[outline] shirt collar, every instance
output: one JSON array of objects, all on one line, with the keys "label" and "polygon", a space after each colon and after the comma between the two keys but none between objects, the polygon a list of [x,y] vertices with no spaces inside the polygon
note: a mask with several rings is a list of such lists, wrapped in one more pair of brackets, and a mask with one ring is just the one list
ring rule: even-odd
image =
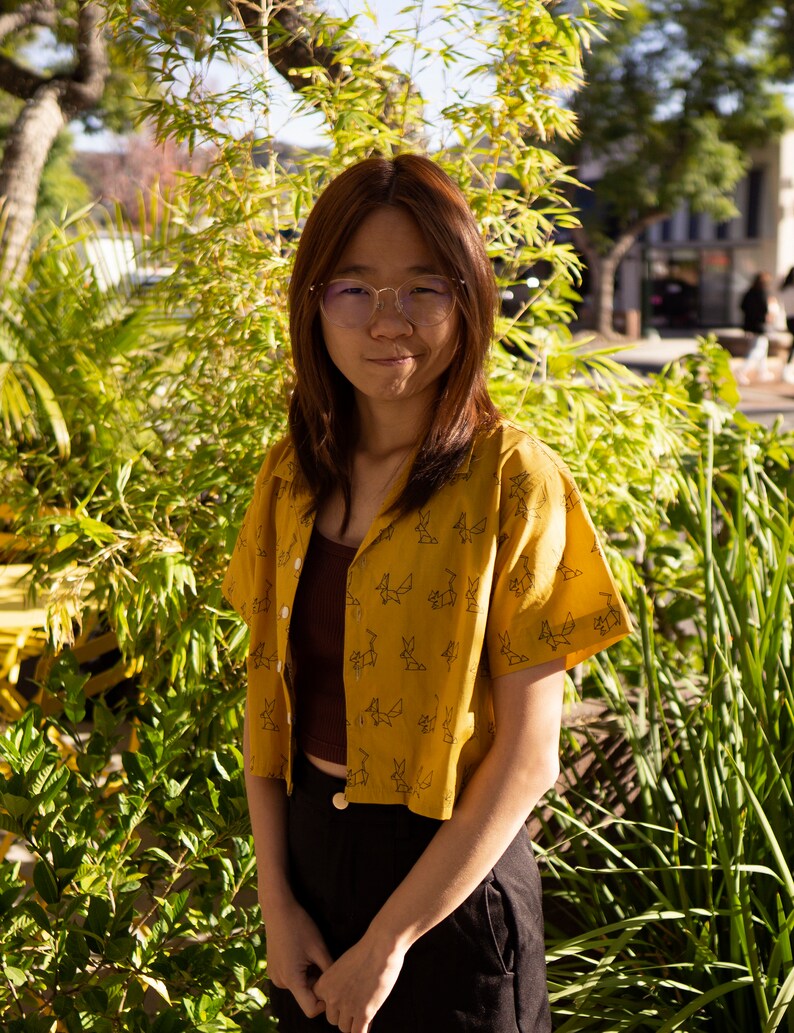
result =
[{"label": "shirt collar", "polygon": [[[292,483],[296,478],[298,471],[298,460],[293,442],[289,441],[274,470],[274,475],[287,483]],[[465,477],[469,470],[480,435],[477,435],[471,445],[455,475],[459,479]],[[415,451],[411,456],[395,486],[399,491],[403,488],[415,456]]]}]

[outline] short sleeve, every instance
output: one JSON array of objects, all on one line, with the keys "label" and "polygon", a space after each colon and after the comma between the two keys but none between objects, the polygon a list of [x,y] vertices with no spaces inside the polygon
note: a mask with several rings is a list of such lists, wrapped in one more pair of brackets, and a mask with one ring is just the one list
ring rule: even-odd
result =
[{"label": "short sleeve", "polygon": [[517,448],[505,461],[500,477],[500,525],[486,636],[490,671],[494,677],[564,656],[568,669],[631,632],[630,618],[605,558],[595,529],[571,474],[561,461],[544,450],[540,464]]},{"label": "short sleeve", "polygon": [[277,444],[268,454],[256,478],[254,494],[243,519],[222,585],[222,594],[250,627],[252,616],[258,609],[256,570],[258,559],[264,559],[273,545],[267,541],[272,536],[270,524],[274,483],[274,471],[279,461],[281,449]]}]

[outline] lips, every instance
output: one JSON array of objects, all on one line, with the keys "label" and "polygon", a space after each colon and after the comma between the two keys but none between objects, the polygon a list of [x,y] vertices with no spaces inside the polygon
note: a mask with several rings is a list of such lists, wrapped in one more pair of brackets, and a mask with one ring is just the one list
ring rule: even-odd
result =
[{"label": "lips", "polygon": [[415,359],[415,355],[408,354],[408,355],[385,357],[373,357],[367,361],[380,365],[391,366],[395,366],[404,364]]}]

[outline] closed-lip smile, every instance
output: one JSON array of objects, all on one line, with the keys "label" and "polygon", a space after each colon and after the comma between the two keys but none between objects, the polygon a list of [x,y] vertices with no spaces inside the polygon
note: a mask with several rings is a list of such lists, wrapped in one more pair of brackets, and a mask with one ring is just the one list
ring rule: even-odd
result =
[{"label": "closed-lip smile", "polygon": [[369,361],[377,364],[388,365],[399,365],[417,357],[412,354],[406,354],[402,355],[392,356],[373,357],[369,359]]}]

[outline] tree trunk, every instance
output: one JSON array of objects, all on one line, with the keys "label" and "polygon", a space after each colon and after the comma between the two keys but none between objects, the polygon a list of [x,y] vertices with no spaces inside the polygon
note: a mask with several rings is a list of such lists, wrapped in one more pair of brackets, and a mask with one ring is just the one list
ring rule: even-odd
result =
[{"label": "tree trunk", "polygon": [[[22,111],[10,130],[0,167],[0,289],[10,279],[21,275],[26,264],[41,178],[48,155],[59,132],[78,114],[96,107],[101,100],[110,71],[107,49],[102,30],[103,11],[97,0],[78,0],[74,37],[75,64],[70,73],[46,78],[18,64],[0,52],[0,89],[24,101]],[[21,5],[17,13],[27,26],[53,26],[56,8],[52,0],[35,0]],[[20,27],[7,19],[0,26],[0,32],[8,34]]]},{"label": "tree trunk", "polygon": [[646,228],[667,217],[667,213],[657,211],[641,219],[623,231],[606,253],[599,252],[582,225],[571,230],[571,236],[575,246],[583,257],[590,275],[590,284],[594,315],[593,328],[599,336],[609,339],[616,337],[614,322],[615,277],[620,264]]},{"label": "tree trunk", "polygon": [[614,312],[615,278],[618,262],[614,259],[614,249],[607,256],[599,256],[598,263],[598,288],[594,295],[594,309],[595,313],[594,328],[599,336],[609,339],[615,336],[614,325]]},{"label": "tree trunk", "polygon": [[3,200],[4,221],[0,254],[0,283],[5,283],[25,266],[32,232],[41,177],[51,148],[60,131],[65,127],[66,121],[61,105],[62,85],[54,81],[39,88],[33,98],[27,101],[24,108],[10,132],[0,168],[0,196]]}]

